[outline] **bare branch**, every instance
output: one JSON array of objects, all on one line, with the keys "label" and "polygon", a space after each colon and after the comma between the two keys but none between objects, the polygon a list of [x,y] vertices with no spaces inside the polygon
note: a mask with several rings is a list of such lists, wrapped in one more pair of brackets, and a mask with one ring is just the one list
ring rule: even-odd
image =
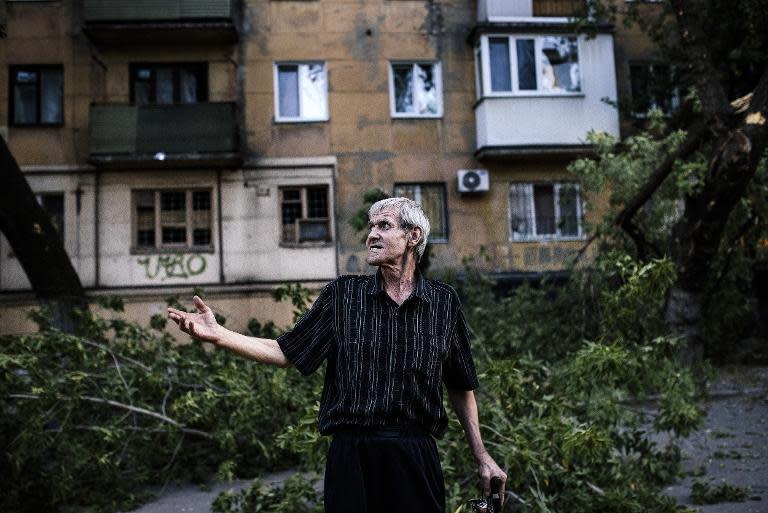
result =
[{"label": "bare branch", "polygon": [[[98,404],[103,404],[122,409],[135,413],[154,418],[178,428],[184,433],[212,440],[213,436],[206,432],[192,428],[188,428],[171,418],[153,411],[119,402],[101,398],[89,396],[79,396],[82,400]],[[10,394],[6,397],[13,399],[19,399],[38,400],[42,398],[39,395],[31,394]]]}]

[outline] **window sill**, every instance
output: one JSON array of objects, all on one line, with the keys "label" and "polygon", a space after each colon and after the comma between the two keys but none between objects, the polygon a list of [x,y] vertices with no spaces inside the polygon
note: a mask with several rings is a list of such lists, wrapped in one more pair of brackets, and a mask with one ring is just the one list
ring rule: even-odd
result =
[{"label": "window sill", "polygon": [[583,92],[575,92],[571,93],[565,92],[555,92],[551,93],[537,92],[520,92],[516,93],[503,93],[487,94],[480,98],[480,102],[485,99],[510,98],[583,98],[587,95]]},{"label": "window sill", "polygon": [[513,238],[509,239],[509,243],[525,243],[556,242],[583,241],[588,238],[584,235],[579,236],[535,236],[523,238]]},{"label": "window sill", "polygon": [[401,119],[405,120],[424,119],[440,119],[444,116],[442,114],[430,115],[403,114],[391,113],[391,118],[394,120]]},{"label": "window sill", "polygon": [[328,242],[303,242],[299,243],[295,242],[280,242],[279,245],[280,248],[291,249],[308,249],[327,248],[331,248],[335,246],[333,240]]},{"label": "window sill", "polygon": [[[328,123],[329,118],[310,119],[298,118],[277,118],[273,119],[275,124],[299,124],[322,123]],[[298,0],[301,1],[316,1],[314,0]],[[280,0],[283,1],[291,1],[289,0]]]},{"label": "window sill", "polygon": [[191,254],[204,253],[213,254],[216,249],[212,246],[195,246],[191,247],[183,246],[177,247],[144,248],[135,247],[131,247],[130,252],[131,255],[143,255],[147,256],[156,255],[179,254]]},{"label": "window sill", "polygon": [[11,123],[8,126],[13,129],[29,129],[27,128],[36,129],[55,129],[64,127],[64,122],[60,123],[31,123],[27,124]]}]

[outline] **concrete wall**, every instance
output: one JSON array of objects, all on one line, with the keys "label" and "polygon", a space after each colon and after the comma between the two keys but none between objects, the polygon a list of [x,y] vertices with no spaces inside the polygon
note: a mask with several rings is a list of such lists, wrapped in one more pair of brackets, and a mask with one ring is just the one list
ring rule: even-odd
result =
[{"label": "concrete wall", "polygon": [[[95,278],[94,237],[95,222],[94,209],[94,175],[87,170],[79,170],[62,169],[57,171],[44,168],[27,168],[26,177],[32,189],[37,193],[64,193],[64,246],[83,285],[87,287],[93,286]],[[0,234],[0,290],[27,290],[30,286],[27,278],[5,237]]]}]

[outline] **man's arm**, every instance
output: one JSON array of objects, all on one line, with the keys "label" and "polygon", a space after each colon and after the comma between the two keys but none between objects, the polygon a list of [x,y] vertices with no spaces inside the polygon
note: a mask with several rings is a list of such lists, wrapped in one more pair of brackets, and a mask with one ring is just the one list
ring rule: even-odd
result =
[{"label": "man's arm", "polygon": [[198,296],[194,296],[193,300],[198,311],[197,313],[189,313],[172,308],[168,308],[168,317],[176,323],[182,331],[192,336],[229,350],[239,355],[252,360],[281,367],[287,367],[291,365],[278,344],[276,340],[253,337],[249,337],[229,330],[218,324],[212,311]]},{"label": "man's arm", "polygon": [[492,477],[497,476],[501,478],[500,498],[503,506],[505,484],[507,477],[506,473],[500,468],[486,450],[480,435],[478,410],[474,392],[448,389],[449,399],[464,430],[468,443],[478,465],[478,472],[480,476],[484,497],[490,494],[490,481]]}]

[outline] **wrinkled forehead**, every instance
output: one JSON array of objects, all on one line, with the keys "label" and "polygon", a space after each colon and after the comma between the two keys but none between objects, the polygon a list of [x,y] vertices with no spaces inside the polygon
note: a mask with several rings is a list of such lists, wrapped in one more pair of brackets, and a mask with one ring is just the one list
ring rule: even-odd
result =
[{"label": "wrinkled forehead", "polygon": [[376,224],[382,221],[389,221],[393,224],[400,225],[400,215],[398,211],[391,209],[385,209],[372,215],[369,219],[370,223]]}]

